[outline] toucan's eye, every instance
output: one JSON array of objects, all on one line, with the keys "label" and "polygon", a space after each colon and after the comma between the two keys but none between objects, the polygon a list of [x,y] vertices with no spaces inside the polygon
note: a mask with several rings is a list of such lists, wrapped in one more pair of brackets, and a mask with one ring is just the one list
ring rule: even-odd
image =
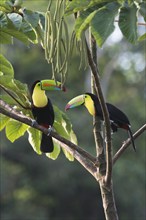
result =
[{"label": "toucan's eye", "polygon": [[37,86],[40,86],[40,83],[38,83]]}]

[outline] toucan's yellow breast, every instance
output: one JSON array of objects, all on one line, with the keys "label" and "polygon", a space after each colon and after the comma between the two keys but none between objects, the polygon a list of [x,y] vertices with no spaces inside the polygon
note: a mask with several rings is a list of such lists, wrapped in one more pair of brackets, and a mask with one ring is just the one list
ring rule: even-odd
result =
[{"label": "toucan's yellow breast", "polygon": [[87,109],[91,115],[95,115],[95,110],[94,103],[91,97],[89,96],[87,96],[86,95],[84,104]]},{"label": "toucan's yellow breast", "polygon": [[44,91],[39,88],[34,88],[33,95],[32,93],[32,98],[34,106],[39,107],[43,107],[47,105],[48,101],[48,99],[45,93],[45,91]]}]

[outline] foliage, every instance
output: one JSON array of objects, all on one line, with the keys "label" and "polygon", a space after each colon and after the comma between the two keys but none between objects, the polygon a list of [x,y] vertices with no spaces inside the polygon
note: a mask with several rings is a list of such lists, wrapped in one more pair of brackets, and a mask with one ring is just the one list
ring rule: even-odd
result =
[{"label": "foliage", "polygon": [[[65,81],[65,76],[67,72],[68,61],[68,57],[71,57],[76,38],[76,45],[80,47],[81,57],[81,63],[83,66],[83,59],[86,63],[85,39],[83,37],[83,33],[87,28],[91,28],[91,31],[96,40],[98,45],[102,46],[110,34],[113,32],[114,28],[115,17],[119,14],[119,26],[123,34],[131,43],[135,43],[138,39],[137,31],[137,15],[138,9],[145,20],[145,2],[140,3],[129,1],[126,4],[125,1],[80,1],[74,0],[66,3],[66,8],[64,8],[62,1],[58,1],[55,7],[52,7],[51,2],[46,13],[34,12],[25,8],[22,8],[23,1],[3,0],[0,5],[0,36],[2,44],[8,44],[13,42],[13,36],[28,46],[29,42],[35,44],[41,41],[43,48],[44,46],[47,61],[52,63],[52,70],[63,73],[62,78],[63,84]],[[32,117],[31,111],[29,110],[30,106],[30,99],[27,85],[22,83],[14,78],[14,71],[10,62],[1,54],[0,56],[1,62],[1,77],[0,75],[1,86],[9,93],[6,95],[1,95],[1,98],[11,105],[16,107],[20,111],[29,116]],[[25,132],[28,131],[28,140],[38,154],[41,153],[39,148],[40,142],[40,132],[22,125],[20,122],[10,120],[6,117],[2,117],[3,122],[0,129],[6,128],[6,136],[12,142],[24,135]],[[57,108],[55,108],[56,117],[54,125],[55,130],[64,137],[76,143],[76,138],[71,126],[69,119]],[[79,15],[75,21],[75,27],[76,37],[73,29],[71,35],[69,36],[67,24],[64,17],[64,13],[67,15],[80,12]],[[55,159],[57,158],[60,152],[59,142],[56,142],[53,154],[47,154],[48,157]],[[74,159],[66,152],[64,152],[69,161]],[[139,38],[141,40],[145,39],[145,34]],[[65,38],[63,41],[63,35],[65,31]],[[53,76],[55,79],[55,72],[53,72]],[[17,133],[17,128],[19,128],[19,133]],[[62,53],[63,47],[65,52]],[[77,41],[77,39],[81,39],[81,41]],[[64,60],[61,59],[64,55]],[[56,62],[56,68],[54,66]],[[9,95],[11,92],[12,96]],[[20,104],[18,105],[17,100]]]},{"label": "foliage", "polygon": [[[0,82],[1,88],[5,90],[9,94],[5,95],[1,95],[1,99],[5,100],[9,104],[13,106],[18,110],[31,117],[33,116],[30,110],[30,102],[29,91],[27,85],[22,83],[14,78],[14,70],[10,62],[1,54],[0,57],[1,62],[0,71],[1,75],[0,76]],[[2,116],[1,120],[1,130],[6,128],[6,135],[8,139],[12,142],[23,136],[26,131],[28,131],[28,138],[29,142],[37,153],[41,154],[39,147],[40,145],[40,132],[26,126],[18,121],[10,120],[6,117]],[[15,36],[18,39],[24,43],[23,38],[22,31],[24,35],[24,29],[19,28],[23,26],[26,21],[35,29],[38,25],[39,20],[38,13],[34,13],[25,9],[23,12],[23,16],[24,20],[22,18],[19,14],[16,17],[16,13],[11,13],[12,16],[6,17],[6,13],[4,17],[7,19],[2,19],[1,27],[4,27],[4,21],[8,21],[6,22],[7,28],[10,32],[10,38]],[[60,115],[54,125],[54,127],[57,131],[68,139],[76,143],[76,139],[71,127],[69,119],[68,120],[58,108],[55,112],[57,112],[56,115]],[[59,156],[60,151],[59,143],[55,143],[55,149],[53,154],[46,154],[50,158],[55,159]],[[69,153],[64,150],[64,153],[67,158],[72,161],[73,157]],[[19,29],[19,33],[17,36],[11,33],[11,27],[14,31],[16,27],[18,32]],[[14,26],[10,27],[8,25],[9,19],[13,20]],[[31,39],[27,32],[27,44]],[[4,33],[3,35],[3,39],[7,39]],[[7,3],[6,1],[4,5],[6,10]],[[10,43],[10,41],[5,42],[3,40],[2,43]],[[18,12],[20,12],[20,8],[19,10]],[[19,106],[18,104],[19,101]]]},{"label": "foliage", "polygon": [[[138,14],[140,13],[144,18],[145,20],[145,2],[139,3],[139,1],[127,1],[116,1],[110,0],[112,1],[99,1],[101,0],[93,1],[82,1],[74,0],[69,3],[68,4],[66,8],[66,15],[78,12],[80,12],[78,17],[75,22],[75,28],[78,39],[81,37],[82,32],[88,29],[89,28],[91,28],[91,32],[95,38],[96,41],[98,46],[102,47],[104,43],[109,36],[114,30],[115,26],[114,23],[117,17],[119,17],[118,23],[119,27],[123,34],[129,42],[134,43],[136,43],[138,39],[137,28],[137,22]],[[144,36],[143,37],[145,40]]]},{"label": "foliage", "polygon": [[0,39],[1,43],[5,44],[9,44],[12,43],[12,37],[14,37],[21,41],[27,45],[29,45],[29,42],[36,43],[34,44],[38,43],[38,40],[43,38],[43,34],[44,18],[43,14],[38,12],[33,12],[33,11],[21,8],[21,4],[17,4],[15,3],[19,1],[11,1],[3,0],[0,4]]},{"label": "foliage", "polygon": [[[23,84],[19,81],[14,79],[14,71],[12,66],[5,57],[1,55],[1,64],[2,62],[1,68],[0,85],[2,89],[7,87],[7,89],[3,91],[8,91],[10,92],[6,95],[1,95],[1,99],[5,100],[9,104],[13,106],[18,110],[31,117],[32,117],[32,114],[30,110],[30,103],[29,92],[27,86],[28,85]],[[13,142],[22,136],[23,136],[26,131],[28,131],[29,137],[28,139],[30,144],[31,144],[35,151],[39,154],[41,154],[39,147],[40,145],[40,132],[23,124],[19,122],[14,120],[9,120],[6,116],[2,116],[1,126],[1,130],[5,128],[6,126],[6,135],[8,139],[12,142]],[[70,121],[63,112],[62,112],[56,107],[54,107],[56,118],[55,116],[55,121],[54,126],[55,130],[64,137],[76,143],[76,138],[74,133],[72,129]],[[47,154],[47,156],[53,159],[56,159],[60,152],[61,151],[57,150],[59,147],[59,143],[55,143],[55,149],[53,153],[54,154]],[[72,161],[73,157],[68,153],[64,150],[63,152],[68,159]],[[15,99],[12,98],[15,97]]]},{"label": "foliage", "polygon": [[[115,28],[115,19],[123,35],[130,43],[135,44],[139,40],[143,41],[146,37],[146,33],[139,37],[137,30],[138,17],[140,13],[146,22],[145,11],[145,1],[126,1],[122,0],[114,1],[100,1],[102,0],[90,1],[75,0],[71,1],[67,1],[67,6],[65,10],[65,17],[63,13],[60,15],[66,20],[71,17],[75,25],[69,32],[69,38],[67,38],[62,34],[60,38],[58,29],[56,29],[56,39],[63,39],[66,44],[61,55],[63,62],[57,61],[61,64],[58,68],[60,76],[61,71],[66,64],[65,72],[68,67],[67,64],[72,64],[72,72],[70,67],[68,72],[69,76],[73,78],[73,83],[70,83],[70,87],[76,83],[77,87],[81,89],[81,82],[76,78],[83,75],[77,70],[76,76],[70,74],[75,71],[74,66],[77,65],[69,56],[74,53],[74,48],[78,49],[79,47],[78,55],[86,55],[85,46],[81,44],[85,31],[91,30],[91,31],[95,38],[98,46],[102,47]],[[22,8],[22,1],[6,0],[2,0],[0,3],[0,42],[5,45],[13,43],[14,39],[15,38],[23,43],[27,46],[31,44],[36,44],[41,43],[47,54],[50,53],[50,44],[48,49],[44,40],[47,33],[45,26],[45,17],[47,13],[34,12],[30,10]],[[25,103],[25,107],[30,107],[30,99],[27,85],[15,79],[13,65],[2,55],[0,55],[1,65],[0,79],[1,85],[15,97],[22,105]],[[26,133],[28,133],[28,139],[34,150],[39,154],[41,153],[39,148],[40,144],[40,132],[32,128],[29,128],[5,116],[1,115],[0,120],[0,130],[5,129],[7,138],[11,141],[17,140]],[[40,174],[38,171],[38,179],[41,179],[40,195],[35,195],[35,183],[32,184],[31,188],[25,188],[21,194],[21,198],[23,201],[27,198],[30,203],[30,199],[27,196],[30,192],[33,198],[33,203],[38,207],[35,200],[41,200],[44,189],[45,182],[49,182],[54,193],[58,185],[53,188],[54,184],[58,181],[53,179],[56,173],[56,166],[54,170],[50,161],[50,174],[47,181],[42,181],[46,177],[41,173],[45,166],[45,174],[48,173],[48,164],[43,164],[43,167],[38,166],[35,160],[34,165],[34,169],[29,178],[40,169]],[[72,125],[66,115],[55,106],[54,106],[56,118],[55,119],[54,127],[57,132],[64,137],[76,143],[76,137],[72,129]],[[78,128],[77,133],[83,133],[83,144],[90,143],[91,147],[89,150],[93,151],[91,137],[88,140],[88,129],[82,129],[83,127],[90,128],[88,117],[76,121],[77,114],[76,116],[72,116]],[[130,104],[127,99],[122,99],[124,95],[122,91],[128,80],[125,79],[128,75],[124,77],[119,69],[111,80],[111,87],[119,87],[119,83],[117,86],[117,81],[121,80],[122,84],[121,93],[121,100],[127,104],[130,113]],[[32,117],[31,111],[24,108],[20,105],[11,97],[7,94],[3,93],[0,97],[9,104],[25,114]],[[65,186],[68,197],[73,196],[71,191],[68,188],[74,189],[74,178],[81,180],[79,173],[77,177],[73,172],[73,176],[66,171],[66,166],[64,166],[63,173],[58,169],[62,176],[67,174],[70,176],[69,185]],[[143,119],[142,110],[138,107],[142,105],[142,100],[139,100],[139,102],[135,103],[135,109],[137,109],[137,116],[131,111],[131,117],[138,117],[138,126]],[[132,168],[135,161],[132,161],[129,165],[130,172],[133,172],[133,176],[137,177],[138,175],[137,181],[130,182],[129,178],[126,179],[134,186],[137,187],[139,176],[139,171],[137,167]],[[50,154],[45,155],[50,158],[56,159],[60,153],[60,143],[55,141],[55,148],[54,152]],[[52,210],[60,194],[65,201],[70,202],[61,193],[62,191],[59,187],[57,197],[54,202],[50,197],[49,206]],[[117,174],[117,176],[124,174],[127,168],[121,160]],[[129,94],[137,94],[138,86],[135,82],[132,88],[128,90]],[[53,59],[60,59],[59,52],[56,51],[56,57],[49,54],[50,58],[47,62],[52,62]],[[110,88],[112,95],[112,99],[118,100],[119,94]],[[105,54],[105,59],[103,63],[105,65],[114,53],[110,50],[111,55]],[[75,189],[76,195],[83,190],[83,185],[81,184]],[[127,204],[123,195],[118,192],[117,197],[121,198],[120,202]],[[67,158],[72,161],[73,157],[65,151],[64,153]],[[86,57],[82,56],[81,66],[84,66]],[[52,42],[54,46],[54,42],[51,33],[48,43]],[[132,157],[130,152],[126,157],[127,162]],[[16,197],[20,195],[18,191],[22,192],[18,185],[18,189],[15,195]],[[23,157],[21,156],[17,158],[20,159],[20,164],[27,161],[23,161]],[[59,28],[59,24],[53,19],[54,24]],[[55,45],[51,50],[53,51],[58,45],[56,41]],[[89,202],[91,198],[88,194],[88,186],[85,194],[89,196]],[[74,19],[74,13],[78,13],[77,19]],[[71,54],[67,57],[65,52],[67,51]],[[16,143],[17,148],[14,149],[14,155],[18,148],[16,141]],[[28,169],[30,171],[31,164],[30,162]],[[116,147],[119,142],[118,140],[115,144]],[[64,213],[67,211],[62,207]],[[132,195],[133,200],[135,201],[134,195]],[[73,203],[73,213],[75,204]],[[37,178],[34,174],[33,179]],[[137,126],[135,121],[135,130]],[[22,167],[21,174],[24,171]],[[60,199],[60,205],[63,200]],[[44,206],[47,204],[43,201]],[[69,210],[67,215],[70,216]],[[66,77],[62,79],[66,81]],[[18,128],[20,132],[16,132]],[[116,180],[120,185],[120,181]],[[68,27],[71,24],[67,23]],[[61,43],[61,48],[64,46]],[[32,212],[33,216],[36,213]],[[95,188],[93,191],[93,196],[94,194]],[[50,184],[52,178],[52,184]],[[66,62],[64,66],[64,61]]]}]

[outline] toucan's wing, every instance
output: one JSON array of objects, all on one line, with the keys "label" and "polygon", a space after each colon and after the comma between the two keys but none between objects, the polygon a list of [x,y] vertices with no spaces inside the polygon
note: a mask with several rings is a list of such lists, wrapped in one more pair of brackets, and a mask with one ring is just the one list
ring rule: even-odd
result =
[{"label": "toucan's wing", "polygon": [[121,124],[121,126],[126,125],[124,126],[130,125],[129,119],[128,118],[123,112],[113,105],[109,103],[106,103],[109,114],[110,120],[114,122],[115,123],[120,126]]}]

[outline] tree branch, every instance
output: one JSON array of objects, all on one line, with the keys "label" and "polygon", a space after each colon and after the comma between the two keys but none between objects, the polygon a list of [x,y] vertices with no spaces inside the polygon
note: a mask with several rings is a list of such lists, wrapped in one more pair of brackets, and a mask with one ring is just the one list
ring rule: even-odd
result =
[{"label": "tree branch", "polygon": [[96,66],[93,60],[93,58],[91,54],[91,52],[88,46],[87,41],[86,44],[88,59],[89,65],[91,69],[92,73],[94,77],[96,88],[98,96],[102,110],[105,123],[105,129],[106,153],[106,170],[105,181],[107,185],[109,185],[111,184],[112,170],[112,147],[111,136],[111,132],[109,116],[106,104],[105,103],[103,95],[100,84],[99,73],[99,71],[98,66]]},{"label": "tree branch", "polygon": [[[89,172],[95,177],[95,173],[97,172],[97,167],[95,166],[96,160],[96,158],[91,155],[87,152],[78,146],[74,144],[68,140],[60,136],[60,135],[53,131],[51,131],[50,135],[59,141],[61,146],[71,153]],[[15,110],[2,100],[0,100],[0,113],[1,113],[9,117],[21,122],[37,129],[46,134],[48,134],[48,129],[36,123],[32,126],[32,119],[20,113]]]},{"label": "tree branch", "polygon": [[[99,173],[102,177],[105,176],[106,168],[106,162],[104,150],[104,145],[103,138],[101,134],[101,122],[98,116],[94,115],[96,116],[93,116],[93,129],[94,137],[96,148],[96,156],[97,160],[96,164],[98,164],[98,171]],[[89,39],[89,45],[92,56],[93,61],[97,68],[98,65],[97,60],[97,48],[95,39],[91,33],[90,32]],[[91,89],[92,93],[97,95],[96,87],[94,77],[91,69]],[[98,67],[97,70],[98,72]],[[99,76],[99,73],[98,74]]]},{"label": "tree branch", "polygon": [[[121,147],[114,156],[113,159],[113,163],[114,165],[119,158],[129,146],[131,144],[131,140],[128,138],[123,144]],[[145,124],[136,132],[135,133],[133,136],[134,139],[138,138],[146,129],[146,124]]]},{"label": "tree branch", "polygon": [[28,110],[32,108],[28,106],[25,106],[21,103],[20,103],[18,99],[13,96],[15,95],[12,95],[12,93],[10,91],[0,84],[0,88],[6,92],[11,98],[15,100],[17,104],[18,104],[24,109],[28,109]]}]

